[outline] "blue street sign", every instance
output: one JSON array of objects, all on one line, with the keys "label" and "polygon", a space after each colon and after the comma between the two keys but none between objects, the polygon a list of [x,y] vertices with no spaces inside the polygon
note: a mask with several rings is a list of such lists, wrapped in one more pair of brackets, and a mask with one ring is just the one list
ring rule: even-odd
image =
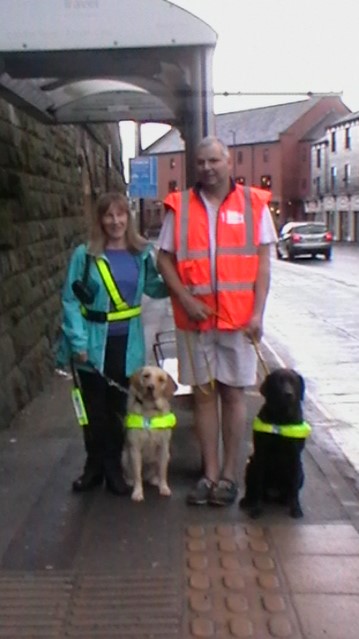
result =
[{"label": "blue street sign", "polygon": [[130,172],[129,195],[134,198],[157,198],[158,186],[158,165],[156,157],[146,156],[141,156],[130,160]]}]

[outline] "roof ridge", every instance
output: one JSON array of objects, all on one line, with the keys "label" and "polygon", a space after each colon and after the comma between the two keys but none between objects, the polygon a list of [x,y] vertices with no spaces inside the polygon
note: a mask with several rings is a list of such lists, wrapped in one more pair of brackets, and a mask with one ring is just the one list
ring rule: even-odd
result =
[{"label": "roof ridge", "polygon": [[282,103],[249,108],[247,109],[231,111],[219,113],[215,113],[215,116],[229,115],[234,114],[250,112],[269,109],[295,105],[302,104],[308,102],[319,101],[323,97],[314,97],[314,96],[307,99],[300,100]]}]

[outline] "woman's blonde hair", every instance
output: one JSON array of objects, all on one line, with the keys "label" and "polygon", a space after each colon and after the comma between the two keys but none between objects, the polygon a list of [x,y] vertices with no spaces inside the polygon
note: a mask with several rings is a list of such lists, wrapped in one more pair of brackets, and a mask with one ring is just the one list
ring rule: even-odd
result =
[{"label": "woman's blonde hair", "polygon": [[127,250],[133,253],[139,252],[147,245],[147,241],[136,230],[134,218],[129,206],[128,198],[123,193],[109,192],[99,196],[96,205],[96,209],[93,217],[89,243],[89,253],[96,255],[102,254],[106,246],[106,236],[103,229],[102,220],[111,205],[116,204],[122,210],[127,211],[128,221],[125,237]]}]

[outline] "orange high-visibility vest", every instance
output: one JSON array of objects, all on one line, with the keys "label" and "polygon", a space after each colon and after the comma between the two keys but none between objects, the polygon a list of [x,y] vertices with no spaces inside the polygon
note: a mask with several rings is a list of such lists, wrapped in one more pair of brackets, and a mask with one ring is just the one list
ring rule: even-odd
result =
[{"label": "orange high-visibility vest", "polygon": [[175,212],[175,251],[178,274],[184,286],[194,295],[214,310],[215,315],[201,322],[191,321],[176,297],[172,296],[175,323],[178,328],[186,330],[209,330],[215,328],[226,330],[237,330],[245,326],[252,316],[254,303],[254,284],[256,280],[258,267],[258,253],[260,225],[264,206],[271,200],[270,191],[236,185],[227,196],[219,208],[217,216],[215,261],[216,280],[212,286],[211,275],[208,216],[205,206],[198,193],[193,190],[168,194],[163,204]]}]

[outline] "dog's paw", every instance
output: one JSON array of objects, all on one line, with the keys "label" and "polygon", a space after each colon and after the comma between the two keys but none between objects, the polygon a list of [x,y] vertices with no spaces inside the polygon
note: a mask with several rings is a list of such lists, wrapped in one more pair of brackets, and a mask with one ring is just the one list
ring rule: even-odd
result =
[{"label": "dog's paw", "polygon": [[161,496],[171,496],[171,490],[168,485],[167,483],[163,484],[160,484],[159,487],[159,492]]},{"label": "dog's paw", "polygon": [[135,488],[132,493],[131,498],[132,501],[139,502],[144,501],[144,496],[142,488]]},{"label": "dog's paw", "polygon": [[249,501],[246,497],[244,497],[240,499],[239,504],[239,508],[246,511],[248,514],[250,518],[254,519],[259,518],[263,511],[263,508],[261,504],[262,503]]}]

